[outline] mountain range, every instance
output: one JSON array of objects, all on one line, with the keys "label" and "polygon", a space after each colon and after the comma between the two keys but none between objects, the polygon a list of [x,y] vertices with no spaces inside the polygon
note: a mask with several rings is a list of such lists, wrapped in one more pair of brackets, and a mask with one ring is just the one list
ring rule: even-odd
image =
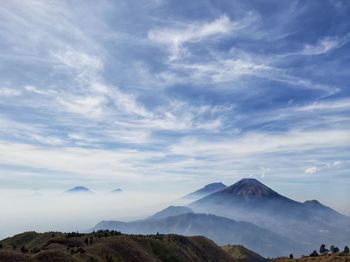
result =
[{"label": "mountain range", "polygon": [[325,242],[340,245],[350,242],[350,218],[343,215],[330,208],[323,205],[315,200],[303,202],[295,201],[279,194],[255,179],[243,179],[225,189],[202,198],[190,204],[189,207],[195,212],[199,212],[210,213],[238,220],[250,222],[296,241],[305,245],[317,247],[321,243]]},{"label": "mountain range", "polygon": [[248,222],[238,221],[213,215],[205,214],[186,213],[173,216],[158,218],[151,218],[129,222],[109,221],[103,221],[96,225],[93,230],[104,230],[102,229],[117,230],[129,234],[155,234],[157,233],[166,234],[170,233],[189,236],[201,235],[213,240],[219,245],[236,244],[240,244],[248,247],[254,251],[264,256],[275,257],[285,255],[287,250],[294,252],[304,252],[309,249],[300,244],[273,232],[262,228]]},{"label": "mountain range", "polygon": [[[243,179],[228,187],[224,186],[221,190],[210,193],[186,206],[171,206],[145,219],[130,222],[110,221],[103,221],[96,225],[95,229],[113,229],[128,233],[138,234],[167,233],[173,233],[187,235],[202,235],[214,240],[218,245],[241,244],[266,257],[275,257],[293,253],[297,255],[305,254],[308,250],[317,248],[322,243],[331,243],[341,246],[350,242],[350,218],[343,215],[315,200],[300,202],[285,197],[255,179]],[[205,187],[194,192],[202,191]]]}]

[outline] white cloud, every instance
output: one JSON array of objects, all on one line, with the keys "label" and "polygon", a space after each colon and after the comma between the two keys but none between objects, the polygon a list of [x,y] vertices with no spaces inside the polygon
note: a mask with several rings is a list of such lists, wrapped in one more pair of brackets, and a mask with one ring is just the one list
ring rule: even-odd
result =
[{"label": "white cloud", "polygon": [[3,97],[7,97],[18,96],[22,94],[21,91],[11,88],[4,87],[0,87],[0,97],[3,96]]},{"label": "white cloud", "polygon": [[66,50],[61,50],[57,52],[55,52],[51,53],[52,57],[56,59],[65,65],[71,68],[84,71],[86,70],[97,71],[101,71],[103,68],[103,64],[100,58],[99,57],[95,57],[68,47]]},{"label": "white cloud", "polygon": [[305,171],[305,174],[310,175],[312,175],[318,172],[319,170],[319,168],[317,167],[309,167],[311,168],[307,168]]},{"label": "white cloud", "polygon": [[342,161],[336,161],[331,165],[334,167],[339,167],[343,164]]},{"label": "white cloud", "polygon": [[300,111],[320,111],[341,110],[350,109],[350,99],[336,99],[338,100],[324,101],[314,102],[314,103],[300,107],[299,107],[295,110]]},{"label": "white cloud", "polygon": [[328,130],[326,131],[315,131],[303,132],[293,131],[282,134],[272,134],[250,133],[232,138],[221,139],[217,141],[205,141],[192,138],[186,138],[180,143],[170,147],[170,153],[186,156],[225,156],[229,157],[240,156],[246,156],[260,154],[264,154],[280,152],[295,152],[293,153],[332,147],[349,146],[350,136],[349,130]]},{"label": "white cloud", "polygon": [[70,97],[66,96],[65,98],[60,98],[60,97],[57,99],[59,103],[63,106],[64,110],[65,110],[72,113],[80,114],[87,117],[97,118],[101,116],[103,112],[103,105],[105,101],[105,98],[101,96],[92,96],[74,97]]},{"label": "white cloud", "polygon": [[187,51],[186,44],[203,41],[207,39],[225,36],[233,34],[243,29],[257,21],[257,15],[253,12],[248,12],[241,20],[233,21],[225,14],[210,22],[200,22],[198,21],[190,23],[182,24],[176,27],[167,27],[150,30],[148,33],[148,39],[156,43],[166,46],[170,53],[170,60],[175,60],[181,58]]},{"label": "white cloud", "polygon": [[222,59],[214,60],[210,62],[204,64],[190,63],[175,63],[171,65],[175,68],[185,72],[189,72],[188,75],[189,79],[200,83],[204,83],[208,81],[215,83],[229,82],[237,79],[245,75],[252,75],[261,76],[266,75],[274,69],[264,63],[260,63],[256,61],[239,59]]},{"label": "white cloud", "polygon": [[349,161],[335,161],[332,163],[323,163],[318,166],[316,166],[310,167],[305,170],[305,174],[310,175],[312,175],[324,170],[329,169],[337,169],[341,168],[345,166],[349,163],[350,163]]},{"label": "white cloud", "polygon": [[349,34],[343,37],[326,37],[321,39],[314,45],[312,45],[306,44],[301,52],[301,54],[306,55],[318,55],[327,53],[333,50],[341,47],[345,44],[350,40],[350,36]]},{"label": "white cloud", "polygon": [[212,37],[219,35],[224,35],[230,33],[234,29],[234,25],[228,16],[224,15],[211,22],[203,22],[205,23],[196,22],[188,25],[184,25],[179,28],[166,28],[156,29],[149,31],[148,36],[150,40],[160,44],[166,45],[169,49],[171,55],[170,59],[177,59],[185,52],[184,45],[191,42],[198,42],[204,39]]},{"label": "white cloud", "polygon": [[138,166],[144,161],[153,157],[162,156],[162,153],[153,152],[149,151],[145,152],[124,149],[116,150],[92,149],[87,149],[76,147],[58,147],[52,148],[16,143],[4,142],[0,142],[0,164],[7,165],[21,166],[30,168],[43,169],[50,171],[69,173],[77,175],[81,177],[111,177],[115,176],[125,180],[140,179],[140,170]]}]

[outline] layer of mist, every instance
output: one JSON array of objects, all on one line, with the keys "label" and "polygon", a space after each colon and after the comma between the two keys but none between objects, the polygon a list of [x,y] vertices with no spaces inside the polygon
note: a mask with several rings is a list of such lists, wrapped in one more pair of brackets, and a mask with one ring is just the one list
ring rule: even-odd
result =
[{"label": "layer of mist", "polygon": [[83,232],[89,230],[101,220],[120,220],[127,221],[146,217],[169,205],[171,201],[179,197],[169,193],[133,192],[110,193],[108,192],[80,193],[64,193],[60,191],[24,190],[0,190],[0,204],[1,208],[0,223],[0,239],[19,233],[33,230],[38,232],[51,231],[64,231],[62,232],[75,231]]}]

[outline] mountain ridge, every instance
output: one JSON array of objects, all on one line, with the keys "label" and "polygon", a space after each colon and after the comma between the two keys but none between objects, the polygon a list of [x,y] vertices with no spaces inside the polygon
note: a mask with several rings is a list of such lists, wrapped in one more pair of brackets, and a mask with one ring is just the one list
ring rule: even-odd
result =
[{"label": "mountain ridge", "polygon": [[330,208],[323,205],[317,201],[307,201],[303,203],[288,198],[276,192],[255,179],[242,179],[225,189],[204,197],[189,204],[188,207],[198,213],[211,213],[216,215],[249,222],[270,230],[284,236],[287,236],[295,241],[301,241],[306,245],[317,245],[321,242],[326,241],[340,245],[345,244],[346,241],[350,241],[350,218],[345,216]]},{"label": "mountain ridge", "polygon": [[202,235],[211,239],[219,245],[236,244],[241,244],[258,253],[264,256],[276,257],[277,256],[286,255],[285,250],[291,250],[296,253],[301,249],[300,253],[305,252],[303,246],[289,239],[266,229],[257,226],[251,223],[243,221],[237,221],[227,218],[209,214],[184,213],[179,215],[167,217],[159,219],[147,219],[128,222],[114,221],[103,221],[97,224],[93,230],[116,230],[130,234],[154,234],[157,232],[166,234],[171,233],[189,236],[198,235]]}]

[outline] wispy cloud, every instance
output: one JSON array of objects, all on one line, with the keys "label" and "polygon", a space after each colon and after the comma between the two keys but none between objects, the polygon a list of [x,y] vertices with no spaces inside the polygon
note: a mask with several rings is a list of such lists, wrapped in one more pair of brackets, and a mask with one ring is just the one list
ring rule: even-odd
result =
[{"label": "wispy cloud", "polygon": [[0,96],[6,97],[17,96],[21,95],[21,92],[19,90],[15,90],[10,88],[5,87],[1,87],[3,88],[0,88]]},{"label": "wispy cloud", "polygon": [[350,38],[350,34],[345,35],[347,36],[341,37],[325,37],[319,40],[316,44],[312,45],[310,44],[306,44],[301,52],[301,54],[306,55],[319,55],[327,53],[331,51],[339,48],[349,42]]},{"label": "wispy cloud", "polygon": [[181,24],[176,27],[154,29],[148,32],[148,37],[150,40],[165,46],[168,48],[170,55],[170,60],[180,59],[187,51],[186,44],[198,42],[213,38],[221,37],[234,34],[253,23],[257,18],[253,12],[250,12],[240,20],[236,21],[232,21],[227,15],[223,15],[210,22],[196,22],[188,24]]},{"label": "wispy cloud", "polygon": [[336,161],[332,163],[321,163],[321,164],[317,166],[313,166],[306,169],[305,170],[305,174],[309,175],[313,175],[321,171],[328,170],[332,170],[342,168],[349,166],[350,161],[344,160],[346,161]]}]

